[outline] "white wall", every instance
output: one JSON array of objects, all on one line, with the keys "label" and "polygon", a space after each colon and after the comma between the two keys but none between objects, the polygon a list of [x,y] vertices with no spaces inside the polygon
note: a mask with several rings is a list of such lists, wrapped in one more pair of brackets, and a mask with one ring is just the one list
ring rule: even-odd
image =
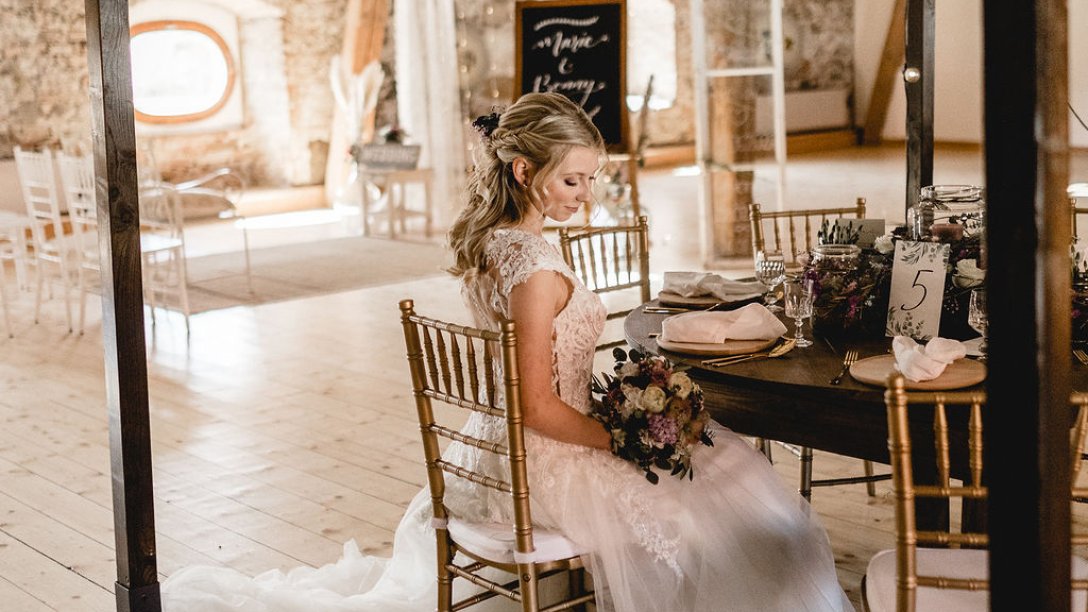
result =
[{"label": "white wall", "polygon": [[[934,136],[936,141],[953,142],[980,142],[982,138],[982,25],[981,0],[956,0],[937,4],[935,65]],[[862,125],[868,111],[869,102],[895,0],[864,0],[855,3],[855,92],[857,104],[857,121]],[[1088,119],[1088,0],[1069,0],[1069,100],[1083,118]],[[901,79],[896,78],[883,134],[886,139],[905,140],[905,96]],[[1070,144],[1075,147],[1088,147],[1088,133],[1070,114]]]}]

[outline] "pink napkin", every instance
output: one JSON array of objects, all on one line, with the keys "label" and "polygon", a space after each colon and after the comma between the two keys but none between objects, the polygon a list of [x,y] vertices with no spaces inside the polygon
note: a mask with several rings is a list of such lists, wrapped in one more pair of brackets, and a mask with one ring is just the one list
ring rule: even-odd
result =
[{"label": "pink napkin", "polygon": [[666,318],[662,323],[661,341],[676,342],[716,344],[731,340],[767,340],[779,337],[787,332],[786,326],[761,304],[749,304],[741,308],[731,311],[705,311],[680,314]]},{"label": "pink napkin", "polygon": [[724,302],[739,301],[759,296],[765,291],[763,285],[757,282],[738,281],[724,278],[717,274],[705,272],[680,272],[666,271],[664,275],[663,292],[673,293],[685,297],[712,296]]},{"label": "pink napkin", "polygon": [[948,365],[956,360],[966,356],[966,348],[960,341],[936,337],[923,346],[907,336],[895,336],[892,342],[892,346],[896,361],[897,369],[909,380],[916,382],[934,379],[940,375]]}]

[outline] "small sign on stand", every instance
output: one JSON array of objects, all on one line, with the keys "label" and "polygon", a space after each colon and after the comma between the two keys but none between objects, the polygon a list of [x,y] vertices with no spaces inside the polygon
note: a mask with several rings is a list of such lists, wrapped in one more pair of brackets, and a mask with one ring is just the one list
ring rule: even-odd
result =
[{"label": "small sign on stand", "polygon": [[369,170],[411,170],[417,167],[421,151],[421,145],[408,145],[389,143],[370,143],[355,147],[355,162]]},{"label": "small sign on stand", "polygon": [[938,335],[944,295],[946,269],[950,253],[950,245],[941,243],[918,241],[900,241],[896,244],[891,279],[889,306],[885,335],[892,336],[903,335],[919,340],[928,340]]}]

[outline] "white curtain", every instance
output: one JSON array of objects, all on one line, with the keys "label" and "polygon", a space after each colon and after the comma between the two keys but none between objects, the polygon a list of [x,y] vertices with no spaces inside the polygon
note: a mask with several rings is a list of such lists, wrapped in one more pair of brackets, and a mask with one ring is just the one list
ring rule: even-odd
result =
[{"label": "white curtain", "polygon": [[435,222],[438,227],[447,227],[460,206],[460,190],[464,181],[465,169],[464,132],[460,100],[460,90],[453,0],[396,0],[394,8],[394,26],[396,50],[396,81],[399,121],[411,141],[422,145],[420,167],[432,167],[435,174],[434,190]]}]

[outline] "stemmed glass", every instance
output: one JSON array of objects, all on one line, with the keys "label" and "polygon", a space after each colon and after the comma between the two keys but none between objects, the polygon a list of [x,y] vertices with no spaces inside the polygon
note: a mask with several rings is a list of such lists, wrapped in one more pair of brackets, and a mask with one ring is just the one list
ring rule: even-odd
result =
[{"label": "stemmed glass", "polygon": [[767,291],[764,296],[764,303],[769,311],[779,311],[783,309],[775,304],[779,300],[773,288],[784,281],[786,274],[784,257],[781,251],[771,251],[761,250],[756,253],[755,260],[755,278],[766,287]]},{"label": "stemmed glass", "polygon": [[972,289],[969,303],[968,324],[982,335],[982,339],[979,347],[980,359],[985,359],[987,354],[988,347],[987,342],[987,331],[988,321],[986,307],[986,290],[982,288]]},{"label": "stemmed glass", "polygon": [[784,283],[784,300],[786,316],[794,320],[796,328],[794,339],[797,347],[809,347],[814,343],[804,337],[802,329],[804,319],[812,316],[813,303],[812,280],[791,279]]}]

